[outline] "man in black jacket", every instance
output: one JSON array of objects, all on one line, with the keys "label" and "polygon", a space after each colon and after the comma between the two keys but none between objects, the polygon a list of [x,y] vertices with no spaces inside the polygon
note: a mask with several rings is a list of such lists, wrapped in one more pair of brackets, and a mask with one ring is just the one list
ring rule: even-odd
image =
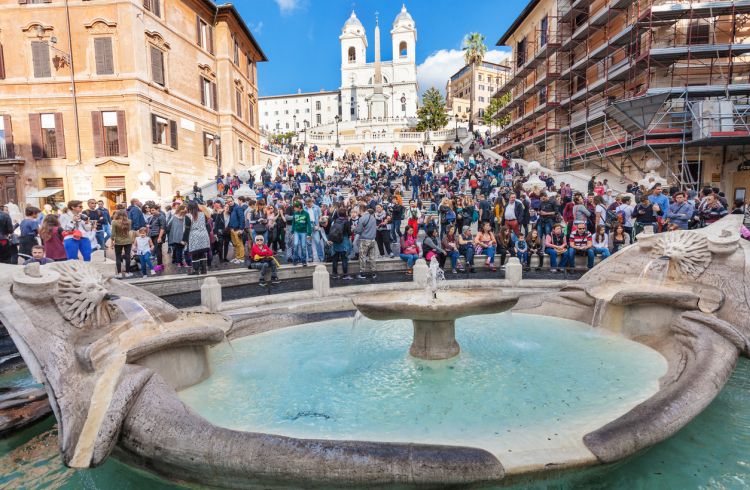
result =
[{"label": "man in black jacket", "polygon": [[12,260],[15,256],[13,248],[16,246],[11,244],[11,236],[14,230],[12,220],[9,214],[1,210],[0,211],[0,263],[13,264]]},{"label": "man in black jacket", "polygon": [[520,233],[520,226],[524,220],[524,206],[516,197],[516,193],[510,193],[508,202],[503,213],[502,220],[502,225],[510,228],[514,232],[517,237]]}]

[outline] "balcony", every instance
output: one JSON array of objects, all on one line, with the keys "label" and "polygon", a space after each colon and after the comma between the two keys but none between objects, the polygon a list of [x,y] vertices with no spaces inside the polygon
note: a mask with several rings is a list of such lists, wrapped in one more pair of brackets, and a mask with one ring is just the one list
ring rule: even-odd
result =
[{"label": "balcony", "polygon": [[105,141],[104,146],[104,156],[119,156],[120,154],[119,141],[116,140],[112,141]]}]

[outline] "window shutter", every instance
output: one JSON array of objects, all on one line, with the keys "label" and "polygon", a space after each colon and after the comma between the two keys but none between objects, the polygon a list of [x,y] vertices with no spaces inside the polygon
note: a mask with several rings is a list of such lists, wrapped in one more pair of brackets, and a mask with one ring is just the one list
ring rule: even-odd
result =
[{"label": "window shutter", "polygon": [[66,158],[66,154],[65,139],[63,123],[63,117],[62,113],[55,113],[55,134],[57,150],[57,158]]},{"label": "window shutter", "polygon": [[218,101],[217,90],[217,86],[215,82],[212,82],[211,85],[212,99],[213,109],[217,111],[218,111]]},{"label": "window shutter", "polygon": [[0,46],[0,79],[5,79],[5,69],[4,64],[3,47],[1,43]]},{"label": "window shutter", "polygon": [[153,12],[157,17],[161,17],[160,0],[151,0],[152,2]]},{"label": "window shutter", "polygon": [[42,158],[41,129],[41,114],[29,114],[30,128],[31,138],[32,154],[34,158],[38,159]]},{"label": "window shutter", "polygon": [[156,119],[156,115],[155,114],[151,114],[152,134],[152,143],[154,144],[158,144],[159,142],[159,136]]},{"label": "window shutter", "polygon": [[204,89],[204,78],[201,76],[199,76],[199,88],[201,100],[201,105],[205,107],[207,102],[206,99],[206,95]]},{"label": "window shutter", "polygon": [[35,41],[32,44],[32,53],[34,76],[36,78],[44,78],[51,77],[50,57],[49,52],[49,47],[47,43]]},{"label": "window shutter", "polygon": [[14,146],[13,142],[12,123],[10,115],[5,115],[1,117],[3,117],[5,136],[7,154],[8,158],[15,158]]},{"label": "window shutter", "polygon": [[165,85],[164,75],[163,52],[157,48],[152,46],[151,51],[152,77],[154,82],[163,86]]},{"label": "window shutter", "polygon": [[204,157],[207,157],[208,155],[208,143],[207,134],[205,131],[203,134],[203,144],[204,154],[203,152]]},{"label": "window shutter", "polygon": [[196,42],[198,46],[203,47],[202,43],[201,28],[201,20],[199,16],[196,16]]},{"label": "window shutter", "polygon": [[92,123],[93,135],[94,151],[95,157],[98,158],[105,156],[104,146],[103,141],[103,132],[102,113],[99,111],[91,111]]},{"label": "window shutter", "polygon": [[169,123],[170,135],[170,146],[177,151],[178,147],[178,139],[177,126],[176,121],[170,119]]},{"label": "window shutter", "polygon": [[27,4],[27,0],[18,0],[18,3],[21,4]]},{"label": "window shutter", "polygon": [[112,43],[112,39],[108,37],[94,39],[96,70],[97,75],[109,75],[114,74]]},{"label": "window shutter", "polygon": [[125,111],[117,111],[118,136],[119,156],[128,156],[127,131],[126,122]]},{"label": "window shutter", "polygon": [[213,26],[208,26],[208,50],[213,56],[214,52],[214,41],[213,30]]}]

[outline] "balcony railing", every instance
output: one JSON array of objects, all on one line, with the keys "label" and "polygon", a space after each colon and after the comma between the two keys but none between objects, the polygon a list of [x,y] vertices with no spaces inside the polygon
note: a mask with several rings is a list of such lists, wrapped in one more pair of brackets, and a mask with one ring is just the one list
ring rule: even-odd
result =
[{"label": "balcony railing", "polygon": [[120,154],[119,147],[119,141],[115,140],[116,141],[105,142],[104,147],[105,156],[117,156]]},{"label": "balcony railing", "polygon": [[53,138],[49,140],[44,141],[42,147],[42,154],[43,158],[50,158],[50,159],[58,157],[57,145]]}]

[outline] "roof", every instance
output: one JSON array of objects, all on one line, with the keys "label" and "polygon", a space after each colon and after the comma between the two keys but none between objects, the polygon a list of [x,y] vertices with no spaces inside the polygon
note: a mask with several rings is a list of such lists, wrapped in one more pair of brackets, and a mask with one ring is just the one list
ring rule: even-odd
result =
[{"label": "roof", "polygon": [[260,61],[268,61],[268,59],[242,17],[233,4],[229,3],[218,5],[213,0],[202,0],[204,4],[216,14],[224,13],[234,17],[243,32],[258,52],[261,58]]},{"label": "roof", "polygon": [[530,0],[528,4],[503,35],[496,44],[498,46],[504,46],[507,41],[514,32],[519,26],[534,9],[540,2],[540,0]]},{"label": "roof", "polygon": [[402,22],[410,22],[413,24],[414,22],[412,17],[405,7],[405,4],[402,4],[402,8],[400,12],[396,17],[393,23],[394,27]]},{"label": "roof", "polygon": [[[488,61],[482,61],[480,68],[482,67],[490,69],[494,69],[495,71],[499,71],[510,70],[510,67],[508,65],[500,64]],[[471,69],[473,65],[465,65],[461,68],[450,77],[450,80],[453,81],[461,76]]]}]

